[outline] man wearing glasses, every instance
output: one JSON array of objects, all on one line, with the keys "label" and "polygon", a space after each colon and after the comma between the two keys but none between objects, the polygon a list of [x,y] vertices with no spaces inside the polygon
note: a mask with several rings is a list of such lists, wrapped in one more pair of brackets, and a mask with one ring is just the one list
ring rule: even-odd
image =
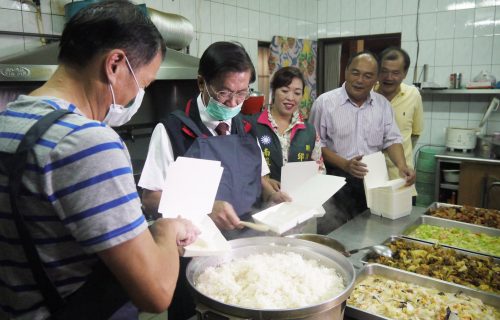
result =
[{"label": "man wearing glasses", "polygon": [[[196,99],[191,99],[187,104],[184,111],[177,111],[170,114],[165,122],[158,124],[153,133],[145,165],[138,185],[143,188],[143,205],[149,214],[157,213],[163,185],[166,178],[166,168],[179,156],[184,156],[221,161],[224,171],[210,216],[220,230],[227,231],[241,229],[240,221],[246,218],[254,205],[260,201],[269,201],[277,203],[290,200],[285,193],[275,191],[264,176],[270,173],[256,138],[251,132],[251,125],[244,121],[239,113],[242,105],[249,95],[249,84],[255,82],[255,70],[250,58],[244,48],[240,44],[229,42],[216,42],[209,46],[201,57],[198,72],[198,86],[200,93]],[[181,293],[187,287],[182,278],[178,284],[172,305],[169,309],[169,319],[185,319],[194,315],[194,305],[188,291]],[[239,237],[241,232],[232,231],[228,237]],[[185,274],[181,270],[180,275],[185,278]],[[185,260],[180,264],[187,264]]]}]

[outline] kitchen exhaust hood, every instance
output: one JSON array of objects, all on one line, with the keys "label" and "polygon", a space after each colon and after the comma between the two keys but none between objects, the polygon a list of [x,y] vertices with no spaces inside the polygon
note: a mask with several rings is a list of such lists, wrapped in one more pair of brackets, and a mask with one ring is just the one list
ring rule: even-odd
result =
[{"label": "kitchen exhaust hood", "polygon": [[[59,50],[59,42],[55,42],[33,49],[24,51],[18,54],[8,56],[0,59],[0,82],[15,82],[46,81],[51,76],[58,66],[57,58]],[[183,80],[196,79],[197,75],[199,60],[198,58],[167,48],[166,56],[157,73],[157,80]]]}]

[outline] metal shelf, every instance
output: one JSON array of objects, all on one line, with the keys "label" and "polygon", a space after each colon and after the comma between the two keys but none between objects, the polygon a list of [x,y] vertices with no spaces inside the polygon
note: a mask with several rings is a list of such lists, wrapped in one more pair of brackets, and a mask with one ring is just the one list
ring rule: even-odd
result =
[{"label": "metal shelf", "polygon": [[500,89],[443,89],[439,90],[427,89],[422,89],[420,90],[421,94],[431,95],[440,94],[450,94],[457,95],[455,94],[464,95],[470,94],[477,95],[500,95]]},{"label": "metal shelf", "polygon": [[444,189],[453,190],[458,190],[458,184],[446,183],[441,183],[440,186],[440,188]]}]

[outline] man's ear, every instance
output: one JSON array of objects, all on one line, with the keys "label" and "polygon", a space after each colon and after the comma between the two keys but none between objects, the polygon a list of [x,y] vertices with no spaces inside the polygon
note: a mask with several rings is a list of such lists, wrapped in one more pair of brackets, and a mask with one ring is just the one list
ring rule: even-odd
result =
[{"label": "man's ear", "polygon": [[104,61],[104,66],[106,75],[109,82],[114,85],[122,67],[123,67],[125,63],[125,52],[120,49],[113,49],[106,54]]},{"label": "man's ear", "polygon": [[202,76],[198,75],[197,78],[197,82],[200,93],[201,91],[202,93],[205,85],[205,81]]}]

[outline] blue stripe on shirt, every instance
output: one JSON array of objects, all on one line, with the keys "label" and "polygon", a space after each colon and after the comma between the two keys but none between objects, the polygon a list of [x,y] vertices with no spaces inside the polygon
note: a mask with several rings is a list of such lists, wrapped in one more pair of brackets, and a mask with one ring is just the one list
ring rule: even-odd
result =
[{"label": "blue stripe on shirt", "polygon": [[42,100],[42,101],[50,105],[56,109],[57,110],[61,109],[61,108],[55,101],[47,99],[46,99]]},{"label": "blue stripe on shirt", "polygon": [[104,234],[97,237],[91,238],[87,240],[78,242],[83,246],[89,246],[97,244],[112,238],[114,238],[130,231],[136,228],[140,225],[145,221],[144,215],[141,214],[139,218],[136,219],[136,220],[129,224],[109,232]]},{"label": "blue stripe on shirt", "polygon": [[49,201],[53,202],[67,195],[82,189],[99,183],[113,178],[125,174],[132,174],[132,171],[130,167],[124,167],[109,171],[104,173],[93,177],[89,179],[85,180],[73,185],[57,191],[53,194],[48,196]]},{"label": "blue stripe on shirt", "polygon": [[0,138],[2,138],[18,140],[20,141],[25,136],[22,134],[20,134],[8,132],[0,132]]},{"label": "blue stripe on shirt", "polygon": [[71,155],[67,157],[57,161],[48,164],[42,169],[42,173],[46,173],[72,163],[80,160],[86,157],[91,156],[97,153],[108,150],[115,149],[123,149],[123,147],[120,143],[116,142],[108,142],[110,143],[105,143],[94,146]]},{"label": "blue stripe on shirt", "polygon": [[71,216],[63,220],[63,224],[67,225],[67,224],[71,223],[87,218],[116,207],[135,199],[139,197],[137,191],[129,194],[113,200],[95,207],[88,209],[84,211]]}]

